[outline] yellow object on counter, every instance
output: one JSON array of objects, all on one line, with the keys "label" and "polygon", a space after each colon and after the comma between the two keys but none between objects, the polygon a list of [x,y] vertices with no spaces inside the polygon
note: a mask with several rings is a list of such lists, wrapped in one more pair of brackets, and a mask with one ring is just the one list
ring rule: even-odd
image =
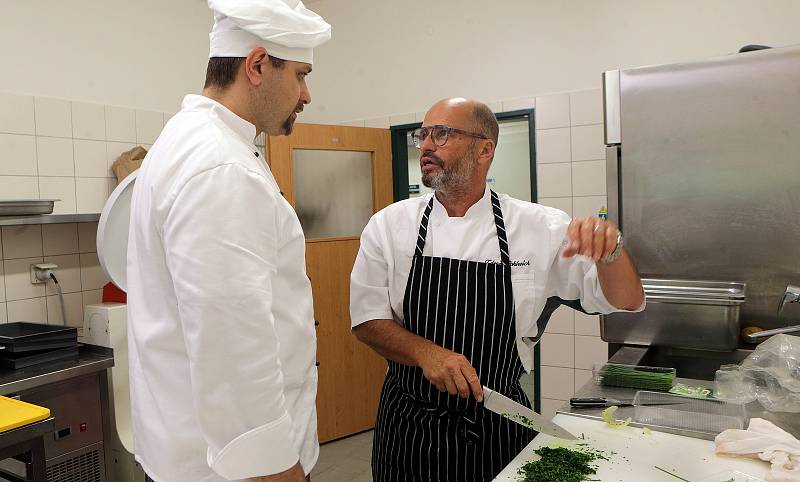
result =
[{"label": "yellow object on counter", "polygon": [[9,398],[0,396],[0,433],[15,429],[26,425],[46,419],[50,416],[50,410],[46,408]]}]

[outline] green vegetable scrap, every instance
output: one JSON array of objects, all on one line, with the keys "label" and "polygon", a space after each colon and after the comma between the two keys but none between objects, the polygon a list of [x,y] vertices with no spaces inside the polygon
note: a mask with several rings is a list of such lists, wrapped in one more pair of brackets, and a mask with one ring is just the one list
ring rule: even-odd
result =
[{"label": "green vegetable scrap", "polygon": [[614,428],[621,428],[626,426],[630,424],[632,420],[629,416],[625,421],[619,421],[614,418],[614,414],[618,408],[617,406],[612,406],[605,409],[601,414],[602,418],[609,427]]},{"label": "green vegetable scrap", "polygon": [[525,416],[520,414],[516,414],[504,413],[502,416],[510,420],[512,420],[522,424],[529,428],[534,429],[534,421],[529,418]]},{"label": "green vegetable scrap", "polygon": [[573,450],[562,447],[556,448],[544,447],[534,451],[541,459],[524,464],[519,470],[519,474],[523,477],[519,482],[577,482],[595,480],[588,477],[596,473],[597,467],[591,463],[597,460],[609,460],[603,452],[586,448],[581,450]]}]

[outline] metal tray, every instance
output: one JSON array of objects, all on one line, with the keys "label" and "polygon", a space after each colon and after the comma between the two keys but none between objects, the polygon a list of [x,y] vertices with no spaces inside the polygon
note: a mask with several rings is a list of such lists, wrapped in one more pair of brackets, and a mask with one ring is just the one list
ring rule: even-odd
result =
[{"label": "metal tray", "polygon": [[0,343],[18,343],[49,340],[69,338],[77,338],[77,328],[68,326],[50,325],[26,322],[11,322],[13,323],[0,324]]},{"label": "metal tray", "polygon": [[42,199],[40,200],[0,200],[0,216],[17,216],[36,215],[51,214],[54,209],[54,203],[60,199]]},{"label": "metal tray", "polygon": [[647,305],[644,311],[637,313],[614,313],[601,317],[601,337],[605,342],[652,346],[650,345],[725,351],[733,350],[738,346],[739,334],[739,320],[741,307],[746,301],[746,285],[743,283],[720,281],[653,279],[642,279]]}]

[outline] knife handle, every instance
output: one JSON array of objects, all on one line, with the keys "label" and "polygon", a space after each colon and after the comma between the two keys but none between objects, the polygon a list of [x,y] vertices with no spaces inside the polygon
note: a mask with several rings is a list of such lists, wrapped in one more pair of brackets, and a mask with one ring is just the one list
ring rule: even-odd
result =
[{"label": "knife handle", "polygon": [[570,398],[570,406],[578,408],[591,408],[606,407],[614,405],[613,400],[602,398]]}]

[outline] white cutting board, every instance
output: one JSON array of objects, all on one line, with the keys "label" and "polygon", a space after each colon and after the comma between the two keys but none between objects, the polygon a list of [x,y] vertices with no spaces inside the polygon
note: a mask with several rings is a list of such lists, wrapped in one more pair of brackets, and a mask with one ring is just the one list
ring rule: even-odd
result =
[{"label": "white cutting board", "polygon": [[[757,460],[717,456],[714,453],[714,442],[653,431],[646,435],[641,428],[627,427],[616,429],[607,426],[604,422],[559,413],[552,420],[577,436],[585,435],[585,440],[579,440],[575,443],[588,442],[592,448],[608,453],[616,451],[616,455],[608,455],[609,461],[597,460],[598,470],[596,475],[590,478],[603,481],[644,482],[680,482],[678,479],[657,470],[654,465],[666,469],[692,482],[722,482],[734,476],[733,472],[738,471],[753,478],[738,476],[735,481],[757,481],[763,479],[770,467],[768,463]],[[554,447],[563,446],[569,447],[571,443],[540,433],[498,476],[495,481],[519,481],[518,469],[526,463],[537,458],[533,450],[546,446]]]}]

